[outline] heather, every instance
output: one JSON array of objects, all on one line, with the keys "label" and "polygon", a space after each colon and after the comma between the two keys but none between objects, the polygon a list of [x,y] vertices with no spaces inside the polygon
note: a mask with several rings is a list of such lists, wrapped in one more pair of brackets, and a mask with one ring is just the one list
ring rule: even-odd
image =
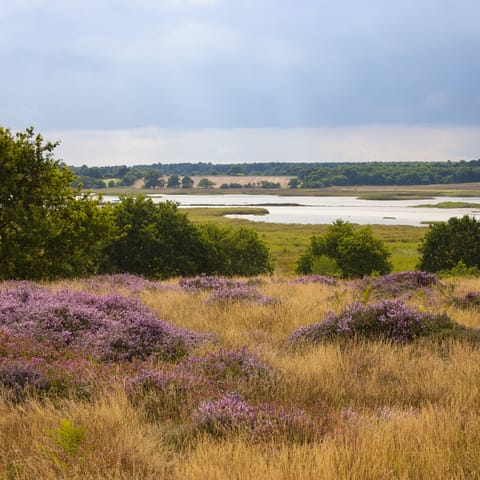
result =
[{"label": "heather", "polygon": [[360,287],[370,294],[378,298],[392,297],[395,298],[405,294],[410,295],[417,293],[419,291],[426,291],[430,287],[439,284],[439,280],[434,274],[420,271],[405,271],[401,272],[396,272],[378,277],[365,277],[360,283]]},{"label": "heather", "polygon": [[[476,338],[480,322],[475,300],[480,289],[480,279],[454,277],[422,286],[412,280],[410,291],[401,284],[402,298],[377,300],[373,286],[369,296],[358,281],[261,277],[254,280],[207,276],[152,282],[141,277],[118,275],[49,283],[7,282],[0,285],[0,430],[3,442],[0,448],[0,478],[39,479],[183,479],[239,478],[286,479],[398,478],[429,479],[477,478],[480,429],[479,398],[480,346]],[[253,287],[262,297],[274,298],[276,302],[258,303],[254,298],[212,302],[209,298],[227,284],[230,290]],[[407,283],[405,278],[423,277],[422,273],[388,275],[388,283]],[[381,276],[361,280],[373,285]]]},{"label": "heather", "polygon": [[207,339],[207,337],[174,326],[159,319],[153,311],[135,299],[115,294],[100,296],[83,292],[62,290],[53,293],[39,287],[22,284],[17,288],[7,288],[0,294],[0,329],[7,334],[30,336],[38,341],[49,340],[60,346],[70,346],[74,350],[80,350],[105,361],[128,360],[135,358],[142,358],[154,355],[164,359],[175,359],[182,356],[195,345]]},{"label": "heather", "polygon": [[293,344],[305,341],[315,343],[338,338],[349,338],[362,337],[372,339],[381,339],[396,342],[410,342],[421,337],[438,335],[447,336],[458,336],[463,333],[470,338],[476,338],[478,333],[455,323],[445,314],[435,314],[424,312],[409,306],[399,300],[386,300],[366,305],[356,301],[337,315],[332,312],[328,313],[320,322],[297,329],[288,340]]}]

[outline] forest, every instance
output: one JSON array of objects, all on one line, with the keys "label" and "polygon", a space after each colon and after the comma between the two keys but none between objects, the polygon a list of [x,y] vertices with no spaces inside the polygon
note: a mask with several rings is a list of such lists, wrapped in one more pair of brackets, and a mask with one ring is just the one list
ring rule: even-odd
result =
[{"label": "forest", "polygon": [[[241,176],[291,176],[290,188],[321,188],[331,186],[350,186],[369,185],[376,186],[444,184],[475,182],[480,181],[480,159],[467,161],[425,162],[376,162],[354,163],[278,163],[274,162],[233,164],[192,163],[139,165],[130,167],[124,166],[90,167],[85,166],[77,167],[67,167],[78,177],[78,181],[85,188],[105,188],[114,179],[110,186],[130,186],[136,181],[149,175],[166,176],[207,176],[230,175],[239,177],[238,185],[242,186]],[[272,185],[267,185],[262,188],[272,188]]]}]

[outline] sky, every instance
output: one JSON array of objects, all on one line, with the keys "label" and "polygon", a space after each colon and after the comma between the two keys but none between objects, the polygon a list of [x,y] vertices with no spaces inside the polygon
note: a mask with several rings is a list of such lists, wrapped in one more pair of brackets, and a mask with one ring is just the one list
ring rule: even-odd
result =
[{"label": "sky", "polygon": [[69,165],[103,165],[196,162],[224,163],[286,161],[293,162],[455,160],[480,158],[480,1],[471,0],[239,0],[0,0],[0,126],[20,131],[31,125],[47,139],[61,142],[55,154]]}]

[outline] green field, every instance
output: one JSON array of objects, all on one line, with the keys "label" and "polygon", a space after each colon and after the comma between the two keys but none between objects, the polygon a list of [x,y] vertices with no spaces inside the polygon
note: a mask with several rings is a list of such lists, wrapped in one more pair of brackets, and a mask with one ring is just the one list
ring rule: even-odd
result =
[{"label": "green field", "polygon": [[[308,245],[312,235],[322,234],[329,225],[280,224],[261,222],[251,222],[245,219],[233,219],[225,218],[224,215],[233,213],[242,214],[262,213],[262,209],[256,209],[240,207],[237,209],[231,207],[227,208],[203,208],[181,209],[188,212],[189,218],[195,223],[215,223],[219,225],[246,226],[253,228],[263,237],[270,249],[275,265],[275,275],[288,275],[293,273],[296,261],[300,254]],[[372,225],[374,235],[384,241],[392,254],[392,260],[395,271],[414,270],[419,258],[418,251],[418,246],[428,227],[419,227],[395,225]]]}]

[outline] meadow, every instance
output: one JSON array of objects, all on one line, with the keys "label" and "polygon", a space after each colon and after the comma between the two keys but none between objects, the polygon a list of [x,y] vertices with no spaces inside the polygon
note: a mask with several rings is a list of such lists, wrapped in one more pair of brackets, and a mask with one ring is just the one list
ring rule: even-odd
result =
[{"label": "meadow", "polygon": [[[188,216],[191,221],[198,224],[213,223],[220,225],[240,226],[253,228],[262,236],[269,248],[275,267],[275,273],[279,275],[290,275],[294,272],[297,259],[303,250],[308,246],[313,235],[322,235],[329,225],[313,224],[281,224],[261,222],[252,222],[241,219],[231,219],[224,216],[231,213],[242,214],[252,214],[256,212],[260,215],[264,209],[248,207],[230,207],[228,208],[193,208],[181,210],[188,212]],[[419,260],[418,246],[428,228],[403,225],[371,225],[375,237],[383,241],[391,253],[391,258],[395,271],[414,270]]]},{"label": "meadow", "polygon": [[292,479],[480,479],[480,337],[480,279],[455,277],[441,280],[419,272],[358,280],[335,280],[320,276],[235,279],[204,277],[155,282],[128,275],[104,276],[50,283],[5,282],[0,285],[0,479]]}]

